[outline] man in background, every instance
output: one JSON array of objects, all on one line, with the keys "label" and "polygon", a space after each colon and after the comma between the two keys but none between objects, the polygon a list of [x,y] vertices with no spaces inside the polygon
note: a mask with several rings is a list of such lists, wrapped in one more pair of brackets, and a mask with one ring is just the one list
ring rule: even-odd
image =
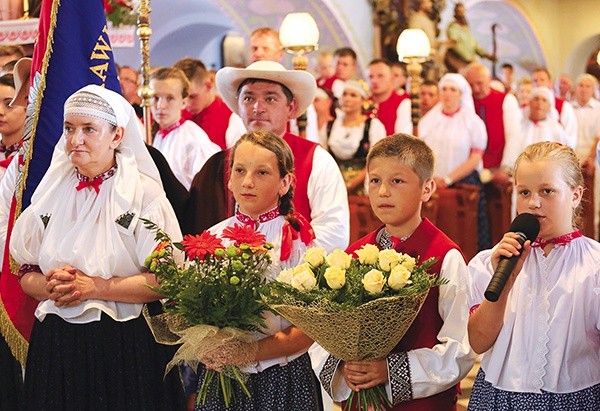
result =
[{"label": "man in background", "polygon": [[483,167],[492,171],[492,180],[501,187],[509,180],[509,170],[501,167],[504,163],[505,149],[510,140],[519,139],[521,116],[518,101],[514,95],[492,89],[490,85],[492,78],[490,71],[486,66],[480,63],[473,63],[466,67],[465,76],[471,87],[476,112],[484,121],[488,136],[488,144],[483,156]]},{"label": "man in background", "polygon": [[250,37],[249,60],[249,64],[262,60],[281,62],[284,54],[284,51],[279,38],[279,32],[269,27],[262,27],[253,31]]},{"label": "man in background", "polygon": [[369,65],[369,81],[371,92],[371,99],[374,105],[374,115],[381,121],[385,127],[387,135],[398,133],[413,134],[413,128],[411,118],[411,102],[407,93],[400,95],[394,90],[392,76],[392,69],[389,63],[382,59],[375,59]]},{"label": "man in background", "polygon": [[141,106],[142,99],[138,94],[138,89],[139,85],[138,80],[138,74],[136,70],[129,66],[120,66],[118,72],[123,97],[132,105],[138,118],[143,118],[143,110]]},{"label": "man in background", "polygon": [[212,142],[216,144],[223,150],[232,146],[246,130],[240,117],[232,113],[220,97],[216,97],[214,84],[205,66],[200,60],[189,58],[184,58],[175,63],[174,67],[181,69],[190,82],[188,94],[186,101],[184,117],[189,118],[204,130]]},{"label": "man in background", "polygon": [[439,92],[437,83],[426,79],[420,87],[420,101],[421,117],[425,115],[434,105],[438,103],[439,99]]}]

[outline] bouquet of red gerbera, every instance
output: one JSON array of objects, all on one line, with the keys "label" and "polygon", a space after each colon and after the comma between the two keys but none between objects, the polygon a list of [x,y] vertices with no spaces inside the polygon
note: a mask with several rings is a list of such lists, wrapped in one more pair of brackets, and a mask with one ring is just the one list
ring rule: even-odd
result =
[{"label": "bouquet of red gerbera", "polygon": [[[264,282],[264,274],[272,262],[268,250],[273,247],[265,241],[264,235],[247,226],[235,225],[224,230],[222,237],[234,243],[226,247],[219,238],[207,231],[197,235],[186,235],[181,243],[173,242],[169,236],[151,221],[144,220],[147,229],[156,231],[156,239],[160,242],[156,249],[146,260],[146,264],[156,276],[159,286],[153,289],[166,299],[163,304],[164,314],[156,316],[146,316],[158,342],[168,344],[182,344],[168,366],[167,370],[176,364],[186,363],[195,368],[201,362],[215,363],[215,351],[225,356],[234,349],[239,359],[240,351],[247,350],[247,358],[252,358],[256,347],[254,333],[264,327],[263,311],[267,308],[260,298],[259,291]],[[244,384],[245,377],[237,366],[227,365],[218,370],[207,369],[197,398],[197,402],[205,402],[211,385],[218,382],[227,408],[231,401],[232,391],[231,385],[232,381],[240,384],[246,395],[251,396]]]}]

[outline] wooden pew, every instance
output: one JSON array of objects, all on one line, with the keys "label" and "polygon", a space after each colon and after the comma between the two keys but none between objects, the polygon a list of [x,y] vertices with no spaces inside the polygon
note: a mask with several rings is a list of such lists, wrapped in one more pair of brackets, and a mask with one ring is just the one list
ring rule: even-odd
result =
[{"label": "wooden pew", "polygon": [[477,252],[477,209],[479,197],[479,188],[476,186],[462,184],[447,188],[438,188],[437,192],[438,196],[438,208],[436,225],[462,249],[467,261],[474,257]]},{"label": "wooden pew", "polygon": [[595,238],[594,233],[594,222],[595,218],[594,201],[594,173],[584,173],[584,186],[585,188],[581,204],[582,206],[581,218],[583,223],[582,231],[583,235],[591,238]]},{"label": "wooden pew", "polygon": [[487,184],[484,186],[486,198],[492,245],[497,244],[508,230],[512,220],[511,215],[511,211],[513,183],[508,181],[505,186],[500,188],[492,183]]},{"label": "wooden pew", "polygon": [[[371,208],[368,196],[363,196],[349,195],[348,197],[350,212],[350,244],[361,238],[382,225],[381,221],[376,217]],[[428,202],[423,204],[422,211],[422,216],[428,218],[434,225],[437,219],[438,206],[437,197],[437,193],[435,193]]]}]

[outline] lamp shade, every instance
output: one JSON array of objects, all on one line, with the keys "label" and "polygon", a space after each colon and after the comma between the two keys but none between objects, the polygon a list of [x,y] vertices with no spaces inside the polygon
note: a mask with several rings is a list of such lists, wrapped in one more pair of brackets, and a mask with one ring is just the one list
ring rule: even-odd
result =
[{"label": "lamp shade", "polygon": [[431,48],[426,33],[421,29],[404,29],[400,35],[397,44],[397,51],[400,61],[414,59],[425,59],[429,56]]},{"label": "lamp shade", "polygon": [[284,48],[304,46],[317,46],[319,39],[319,31],[316,23],[312,16],[308,13],[303,12],[299,13],[289,13],[284,19],[280,27],[279,34],[280,40]]}]

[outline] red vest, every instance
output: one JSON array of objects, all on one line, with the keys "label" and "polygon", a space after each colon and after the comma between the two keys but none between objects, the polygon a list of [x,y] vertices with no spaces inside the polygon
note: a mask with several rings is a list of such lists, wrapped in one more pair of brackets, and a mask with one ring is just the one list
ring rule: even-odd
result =
[{"label": "red vest", "polygon": [[333,83],[339,78],[334,75],[335,76],[330,77],[326,79],[322,78],[317,79],[317,85],[324,88],[329,90],[332,91]]},{"label": "red vest", "polygon": [[489,95],[479,100],[474,99],[474,104],[476,112],[482,119],[485,124],[488,137],[487,147],[483,155],[483,164],[484,168],[495,168],[501,165],[502,158],[506,140],[503,119],[503,111],[502,107],[504,99],[507,93],[500,92],[492,89]]},{"label": "red vest", "polygon": [[290,147],[294,156],[294,164],[296,180],[294,187],[294,193],[293,202],[295,210],[300,213],[310,222],[311,220],[311,209],[308,194],[308,181],[312,172],[314,152],[318,144],[302,138],[288,132],[282,137]]},{"label": "red vest", "polygon": [[377,110],[377,118],[382,122],[385,127],[387,136],[395,134],[395,125],[397,118],[397,110],[402,101],[410,97],[407,92],[400,96],[396,91],[393,91],[388,99],[380,103],[379,104]]},{"label": "red vest", "polygon": [[226,132],[228,128],[230,119],[232,112],[222,100],[221,98],[216,97],[214,101],[206,108],[192,118],[192,120],[206,132],[212,142],[220,146],[222,150],[226,150]]},{"label": "red vest", "polygon": [[[432,256],[437,258],[436,263],[430,267],[429,272],[439,274],[444,257],[452,249],[461,249],[427,219],[423,219],[416,231],[396,248],[397,252],[405,253],[419,259],[419,264]],[[408,331],[395,348],[394,352],[408,351],[420,348],[431,348],[439,343],[437,336],[443,324],[438,311],[439,287],[431,289],[419,313]],[[387,411],[422,411],[426,410],[445,411],[455,410],[457,397],[459,390],[459,383],[447,390],[429,397],[413,400],[396,405]],[[376,244],[378,229],[352,244],[346,251],[351,254],[366,244]]]},{"label": "red vest", "polygon": [[561,115],[564,102],[566,101],[558,97],[555,97],[555,106],[558,112],[559,116]]}]

